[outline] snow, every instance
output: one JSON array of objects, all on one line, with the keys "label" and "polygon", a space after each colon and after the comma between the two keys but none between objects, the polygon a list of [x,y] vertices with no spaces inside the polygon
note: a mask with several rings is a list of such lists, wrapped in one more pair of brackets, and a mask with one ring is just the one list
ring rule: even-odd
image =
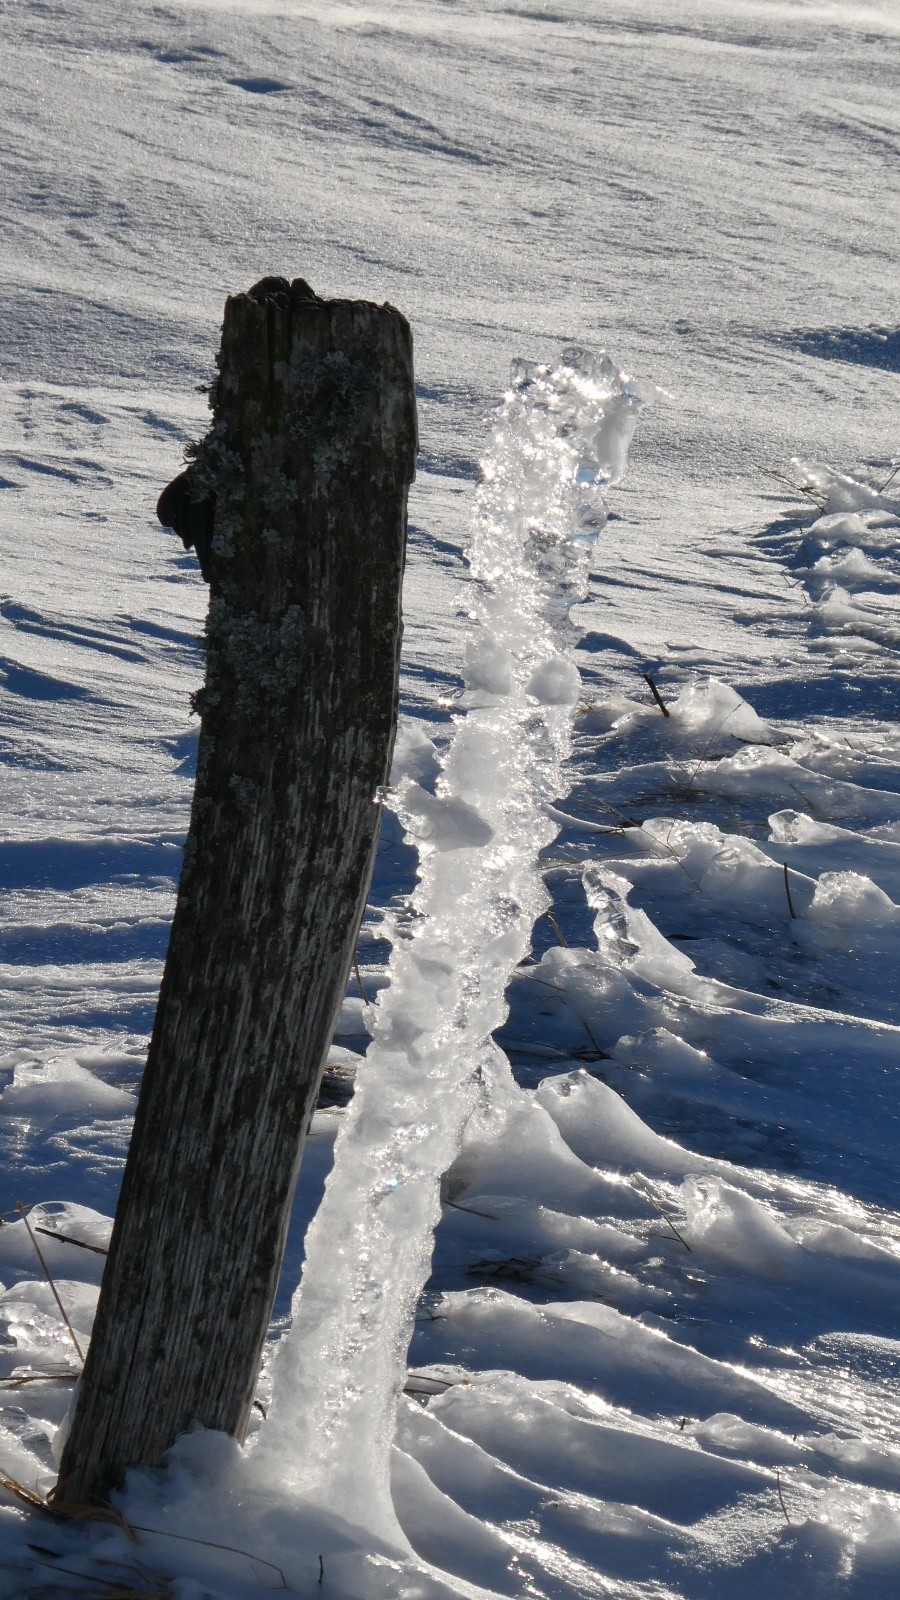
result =
[{"label": "snow", "polygon": [[900,1577],[897,1367],[900,808],[896,281],[897,7],[762,0],[613,0],[613,4],[351,0],[338,6],[234,0],[17,7],[4,42],[0,502],[0,783],[2,790],[0,1373],[0,1471],[43,1494],[80,1363],[15,1205],[23,1200],[79,1341],[87,1339],[172,913],[193,778],[205,595],[193,555],[154,525],[152,506],[202,430],[223,296],[270,271],[306,276],[319,292],[389,299],[412,321],[423,449],[411,497],[400,732],[373,888],[301,1179],[250,1442],[187,1434],[164,1472],[134,1473],[119,1501],[138,1542],[107,1523],[66,1526],[0,1498],[0,1593],[18,1597],[121,1585],[193,1599],[298,1594],[616,1596],[618,1600],[894,1599]]}]

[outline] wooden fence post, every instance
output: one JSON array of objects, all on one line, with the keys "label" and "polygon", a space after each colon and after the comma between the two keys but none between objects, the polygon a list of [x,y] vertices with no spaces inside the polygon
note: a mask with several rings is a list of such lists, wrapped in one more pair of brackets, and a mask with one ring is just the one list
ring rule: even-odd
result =
[{"label": "wooden fence post", "polygon": [[86,1504],[107,1496],[130,1464],[157,1464],[176,1436],[193,1422],[244,1437],[275,1290],[302,1149],[354,952],[379,829],[378,787],[386,781],[395,727],[407,489],[414,474],[416,423],[410,328],[391,306],[317,298],[302,280],[267,279],[226,303],[211,431],[198,451],[198,482],[216,497],[207,650],[196,788],[173,927],[97,1316],[56,1492],[57,1504]]}]

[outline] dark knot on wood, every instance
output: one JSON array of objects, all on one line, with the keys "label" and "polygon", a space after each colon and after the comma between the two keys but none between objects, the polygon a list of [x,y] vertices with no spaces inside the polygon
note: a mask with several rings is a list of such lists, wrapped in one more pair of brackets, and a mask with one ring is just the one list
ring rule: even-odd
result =
[{"label": "dark knot on wood", "polygon": [[275,276],[267,276],[260,280],[247,291],[245,297],[250,299],[261,305],[273,305],[293,309],[300,305],[323,304],[321,299],[304,279],[298,278],[289,282],[286,278]]}]

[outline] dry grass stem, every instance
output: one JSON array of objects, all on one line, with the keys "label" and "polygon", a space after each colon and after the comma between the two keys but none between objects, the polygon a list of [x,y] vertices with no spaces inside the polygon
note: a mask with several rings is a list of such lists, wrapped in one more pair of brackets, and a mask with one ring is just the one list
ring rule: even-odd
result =
[{"label": "dry grass stem", "polygon": [[292,1593],[283,1570],[278,1564],[260,1556],[256,1553],[242,1548],[194,1536],[149,1527],[133,1523],[129,1525],[135,1533],[143,1533],[158,1537],[168,1538],[242,1556],[251,1562],[256,1563],[278,1574],[280,1581],[279,1588]]},{"label": "dry grass stem", "polygon": [[[42,1559],[40,1564],[55,1572],[100,1586],[100,1588],[77,1590],[81,1600],[174,1600],[175,1591],[172,1579],[129,1564],[123,1570],[135,1572],[140,1582],[140,1586],[122,1577],[108,1579],[98,1574],[89,1574],[60,1565],[56,1560]],[[108,1566],[114,1564],[103,1562]]]},{"label": "dry grass stem", "polygon": [[[605,1059],[606,1053],[602,1050],[592,1029],[584,1017],[573,1008],[573,1012],[586,1034],[595,1052],[598,1059]],[[552,912],[546,911],[545,917],[554,932],[561,947],[568,949],[572,948]]]},{"label": "dry grass stem", "polygon": [[57,1486],[53,1486],[45,1500],[39,1502],[39,1507],[56,1520],[69,1522],[80,1521],[90,1521],[115,1526],[133,1544],[137,1542],[135,1533],[131,1524],[119,1510],[107,1502],[99,1502],[92,1504],[83,1504],[76,1502],[57,1502],[56,1498]]},{"label": "dry grass stem", "polygon": [[814,485],[798,483],[787,475],[758,463],[753,463],[757,470],[789,488],[796,494],[809,500],[823,508],[827,502],[827,496]]},{"label": "dry grass stem", "polygon": [[49,1507],[43,1496],[36,1490],[30,1489],[3,1471],[0,1471],[0,1487],[29,1509],[48,1511]]},{"label": "dry grass stem", "polygon": [[641,1189],[640,1191],[653,1207],[660,1217],[667,1225],[675,1237],[690,1254],[693,1249],[680,1232],[670,1217],[659,1204],[649,1189]]},{"label": "dry grass stem", "polygon": [[111,1504],[83,1505],[72,1503],[55,1504],[52,1492],[47,1499],[0,1472],[0,1485],[31,1509],[43,1511],[55,1519],[69,1521],[88,1520],[114,1524],[134,1544],[139,1533],[157,1537],[172,1539],[238,1555],[277,1574],[280,1580],[279,1589],[291,1592],[283,1570],[278,1564],[244,1548],[211,1540],[130,1522]]},{"label": "dry grass stem", "polygon": [[50,1370],[16,1374],[0,1382],[0,1388],[12,1390],[17,1390],[35,1382],[76,1382],[80,1374],[68,1368]]},{"label": "dry grass stem", "polygon": [[23,1203],[20,1200],[17,1204],[17,1209],[25,1226],[64,1323],[68,1331],[74,1347],[82,1364],[84,1360],[84,1355],[68,1315],[65,1309],[37,1239],[28,1219]]},{"label": "dry grass stem", "polygon": [[561,929],[554,915],[550,911],[546,911],[545,917],[556,936],[559,943],[562,947],[567,949],[571,948],[570,943]]},{"label": "dry grass stem", "polygon": [[359,964],[358,959],[354,959],[354,973],[363,1002],[365,1006],[371,1008],[372,1003],[366,991],[363,981]]}]

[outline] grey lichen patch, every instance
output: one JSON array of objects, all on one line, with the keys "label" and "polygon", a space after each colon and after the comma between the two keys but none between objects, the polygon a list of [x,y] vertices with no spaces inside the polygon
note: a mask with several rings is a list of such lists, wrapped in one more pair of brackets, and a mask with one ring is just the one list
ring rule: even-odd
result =
[{"label": "grey lichen patch", "polygon": [[220,417],[215,419],[204,437],[188,446],[185,452],[186,458],[192,462],[197,491],[239,501],[243,498],[245,477],[242,458],[230,445],[224,420]]},{"label": "grey lichen patch", "polygon": [[238,809],[246,813],[254,809],[259,799],[260,789],[258,784],[247,778],[236,773],[231,776],[229,783],[229,788],[236,802]]},{"label": "grey lichen patch", "polygon": [[289,606],[278,620],[265,621],[254,615],[231,616],[223,602],[211,606],[209,628],[209,661],[208,684],[223,691],[223,703],[231,701],[249,715],[262,715],[267,707],[282,706],[296,693],[301,677],[300,651],[303,635],[303,621],[300,606]]},{"label": "grey lichen patch", "polygon": [[228,604],[219,593],[211,592],[206,624],[206,631],[207,641],[211,642],[217,634],[228,627],[230,612]]},{"label": "grey lichen patch", "polygon": [[292,510],[298,500],[298,487],[280,469],[274,468],[266,475],[262,497],[265,508],[273,516]]},{"label": "grey lichen patch", "polygon": [[235,523],[233,519],[219,512],[216,520],[215,531],[212,542],[212,548],[215,555],[219,558],[225,560],[233,558],[235,551],[234,537],[235,529]]},{"label": "grey lichen patch", "polygon": [[292,439],[300,448],[310,453],[319,468],[346,464],[354,454],[362,422],[372,402],[376,387],[376,375],[368,365],[335,350],[316,360],[303,359],[292,363],[290,394],[292,415],[291,426]]}]

